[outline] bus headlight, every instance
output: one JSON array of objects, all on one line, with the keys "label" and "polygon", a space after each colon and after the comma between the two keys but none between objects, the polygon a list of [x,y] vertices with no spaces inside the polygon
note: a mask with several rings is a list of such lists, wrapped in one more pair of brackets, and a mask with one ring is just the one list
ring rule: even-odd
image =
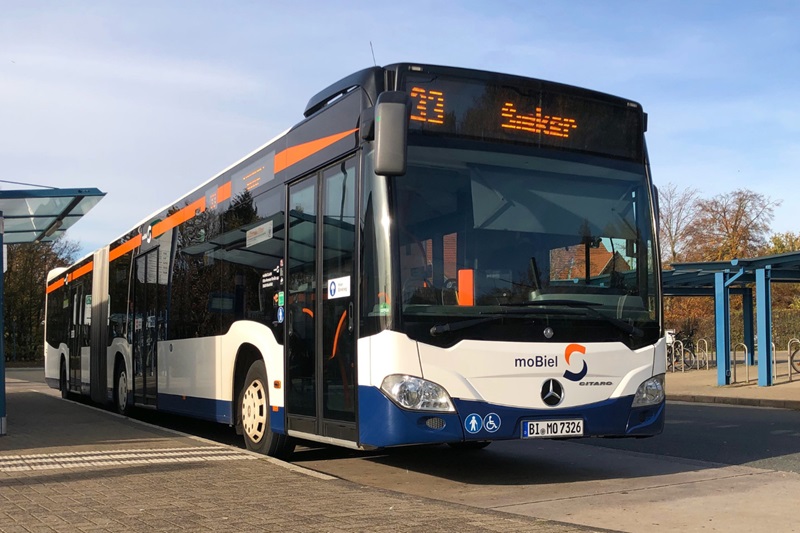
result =
[{"label": "bus headlight", "polygon": [[640,407],[658,404],[662,402],[665,398],[665,374],[659,374],[645,381],[639,386],[634,398],[632,407]]},{"label": "bus headlight", "polygon": [[404,409],[414,410],[448,412],[455,412],[455,408],[448,394],[442,386],[427,380],[407,375],[389,375],[382,381],[381,389],[391,400]]}]

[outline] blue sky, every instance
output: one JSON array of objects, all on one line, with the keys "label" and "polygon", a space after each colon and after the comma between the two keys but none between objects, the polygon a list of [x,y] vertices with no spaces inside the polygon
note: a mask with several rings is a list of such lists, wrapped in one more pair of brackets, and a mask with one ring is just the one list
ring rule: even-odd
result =
[{"label": "blue sky", "polygon": [[3,0],[0,18],[0,179],[60,187],[97,187],[109,194],[67,234],[87,252],[111,242],[153,212],[170,203],[301,119],[307,100],[330,83],[373,63],[370,41],[378,64],[407,61],[485,69],[551,80],[599,90],[640,102],[649,116],[648,144],[655,184],[697,188],[705,198],[745,187],[784,203],[775,211],[774,232],[800,231],[793,194],[800,162],[800,2],[790,1],[567,1],[563,0],[395,2],[329,1],[173,1],[161,0],[69,1]]}]

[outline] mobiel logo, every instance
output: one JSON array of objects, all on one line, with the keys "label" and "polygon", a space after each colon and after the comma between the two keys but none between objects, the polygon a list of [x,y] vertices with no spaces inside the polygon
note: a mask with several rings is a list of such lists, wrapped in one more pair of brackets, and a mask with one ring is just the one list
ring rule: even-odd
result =
[{"label": "mobiel logo", "polygon": [[530,358],[515,358],[515,368],[553,368],[558,367],[558,358],[555,356],[547,356],[540,355]]},{"label": "mobiel logo", "polygon": [[[559,358],[556,356],[537,355],[529,358],[520,357],[516,358],[514,364],[516,368],[555,368],[559,367]],[[583,360],[581,370],[576,373],[566,369],[563,375],[566,379],[576,382],[580,382],[587,374],[588,368],[585,360]],[[574,353],[585,354],[587,349],[583,346],[578,344],[570,344],[565,348],[564,359],[568,367],[570,364],[570,358]]]}]

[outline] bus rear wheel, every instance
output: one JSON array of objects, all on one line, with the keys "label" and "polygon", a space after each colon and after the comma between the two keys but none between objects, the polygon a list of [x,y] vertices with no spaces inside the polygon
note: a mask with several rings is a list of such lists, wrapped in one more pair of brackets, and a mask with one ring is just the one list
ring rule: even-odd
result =
[{"label": "bus rear wheel", "polygon": [[61,398],[65,399],[69,398],[69,392],[67,378],[67,374],[66,365],[63,359],[60,366],[59,383],[59,387],[61,394]]},{"label": "bus rear wheel", "polygon": [[294,451],[295,443],[290,437],[272,432],[270,425],[270,410],[267,375],[263,360],[258,360],[251,365],[247,373],[244,385],[239,396],[239,418],[247,449],[259,453],[280,458],[286,458]]},{"label": "bus rear wheel", "polygon": [[130,410],[130,405],[128,401],[128,393],[129,389],[126,368],[124,363],[118,363],[114,375],[114,394],[113,392],[114,405],[116,412],[124,416],[128,415]]}]

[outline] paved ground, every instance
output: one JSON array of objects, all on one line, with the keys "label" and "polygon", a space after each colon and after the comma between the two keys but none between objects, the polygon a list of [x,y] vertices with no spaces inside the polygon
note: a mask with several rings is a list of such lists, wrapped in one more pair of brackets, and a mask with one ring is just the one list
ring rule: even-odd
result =
[{"label": "paved ground", "polygon": [[16,371],[7,370],[8,435],[0,437],[0,532],[153,531],[276,531],[286,532],[439,531],[482,532],[488,531],[561,532],[596,531],[600,530],[475,508],[360,486],[278,461],[151,426],[73,402],[64,401],[44,385],[14,378]]},{"label": "paved ground", "polygon": [[718,386],[717,368],[713,368],[678,372],[668,372],[666,376],[666,384],[668,399],[678,401],[684,401],[783,408],[800,410],[800,374],[793,372],[790,377],[787,361],[783,351],[783,357],[778,356],[778,363],[775,368],[773,386],[758,387],[758,372],[755,366],[748,369],[740,361],[736,369],[736,382],[730,385]]},{"label": "paved ground", "polygon": [[[567,532],[600,530],[504,513],[371,488],[322,475],[282,462],[148,425],[81,404],[61,400],[57,392],[36,381],[37,373],[7,368],[8,435],[0,437],[0,532],[105,531],[238,531],[245,530],[295,532],[314,531],[527,531]],[[672,400],[703,401],[800,408],[800,381],[786,382],[789,376],[779,374],[776,386],[766,388],[751,384],[716,387],[716,369],[667,374],[668,397]]]}]

